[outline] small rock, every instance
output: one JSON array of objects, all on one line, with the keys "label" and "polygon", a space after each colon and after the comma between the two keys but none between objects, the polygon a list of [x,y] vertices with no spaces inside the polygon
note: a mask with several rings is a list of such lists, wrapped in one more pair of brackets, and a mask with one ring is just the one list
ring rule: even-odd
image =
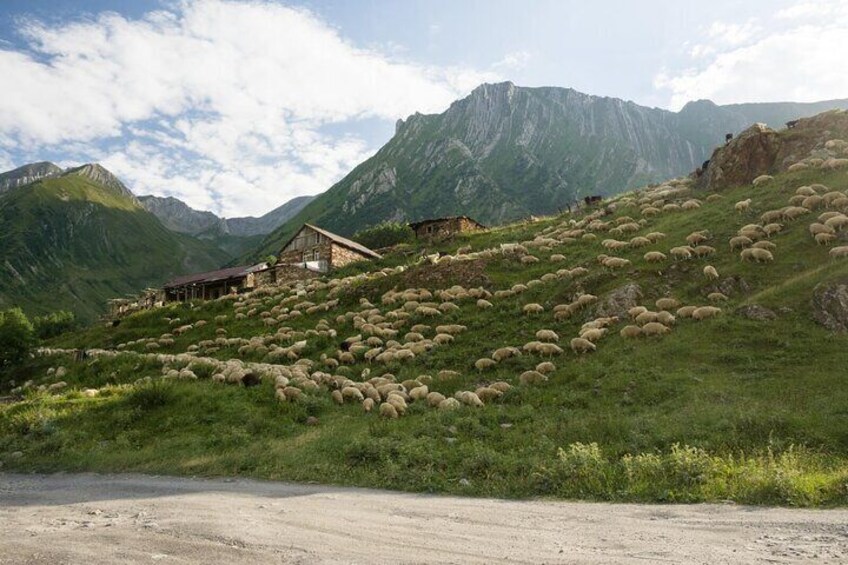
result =
[{"label": "small rock", "polygon": [[736,314],[745,318],[752,320],[762,321],[773,320],[777,318],[777,316],[774,311],[759,305],[753,304],[740,307],[735,311]]},{"label": "small rock", "polygon": [[642,289],[637,283],[629,283],[612,291],[600,302],[596,308],[596,315],[599,317],[609,317],[616,316],[620,318],[625,318],[630,308],[638,305],[643,297]]},{"label": "small rock", "polygon": [[21,451],[15,451],[10,454],[11,459],[12,458],[15,459],[19,459],[23,457],[23,452]]},{"label": "small rock", "polygon": [[514,425],[511,423],[501,423],[500,426],[503,429],[508,429],[512,427]]},{"label": "small rock", "polygon": [[59,366],[55,371],[55,376],[60,379],[66,376],[67,372],[66,368],[62,366]]},{"label": "small rock", "polygon": [[463,486],[467,486],[470,485],[470,481],[469,480],[465,478],[461,478],[459,481],[459,484]]},{"label": "small rock", "polygon": [[306,425],[311,426],[316,426],[320,423],[318,418],[313,416],[309,416],[306,420]]}]

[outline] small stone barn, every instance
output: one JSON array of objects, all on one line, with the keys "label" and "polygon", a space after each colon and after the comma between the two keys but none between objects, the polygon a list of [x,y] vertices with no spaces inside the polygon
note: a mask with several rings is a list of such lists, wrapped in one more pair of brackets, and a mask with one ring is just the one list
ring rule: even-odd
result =
[{"label": "small stone barn", "polygon": [[486,229],[486,227],[468,216],[456,216],[454,217],[449,217],[425,220],[409,224],[411,228],[415,233],[417,238],[449,237],[458,233],[471,232]]},{"label": "small stone barn", "polygon": [[209,272],[186,275],[178,277],[166,283],[163,288],[165,302],[183,301],[197,299],[212,300],[231,293],[255,288],[255,273],[267,268],[267,263],[261,263],[256,265],[227,268]]},{"label": "small stone barn", "polygon": [[307,223],[302,226],[298,231],[284,246],[279,256],[277,265],[297,266],[315,272],[326,273],[350,263],[363,260],[380,259],[380,255],[362,245],[318,227]]}]

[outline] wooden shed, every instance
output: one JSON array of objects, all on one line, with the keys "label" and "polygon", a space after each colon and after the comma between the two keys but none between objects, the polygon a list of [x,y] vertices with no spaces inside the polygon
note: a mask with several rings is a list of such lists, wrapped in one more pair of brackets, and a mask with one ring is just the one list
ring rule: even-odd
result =
[{"label": "wooden shed", "polygon": [[261,263],[256,265],[232,267],[208,272],[180,276],[166,283],[163,288],[165,301],[167,302],[191,300],[195,299],[210,300],[218,298],[226,294],[254,288],[254,273],[268,267],[266,263]]}]

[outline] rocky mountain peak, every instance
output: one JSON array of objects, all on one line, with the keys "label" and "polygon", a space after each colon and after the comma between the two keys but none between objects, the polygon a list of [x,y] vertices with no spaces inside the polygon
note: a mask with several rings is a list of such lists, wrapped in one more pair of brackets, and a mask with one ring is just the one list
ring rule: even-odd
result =
[{"label": "rocky mountain peak", "polygon": [[46,178],[58,176],[62,173],[62,169],[51,162],[43,161],[24,165],[13,170],[0,174],[0,193]]},{"label": "rocky mountain peak", "polygon": [[116,176],[101,165],[96,163],[90,163],[74,168],[70,169],[63,174],[68,175],[76,175],[84,177],[100,185],[118,192],[123,195],[135,200],[135,196],[125,184]]}]

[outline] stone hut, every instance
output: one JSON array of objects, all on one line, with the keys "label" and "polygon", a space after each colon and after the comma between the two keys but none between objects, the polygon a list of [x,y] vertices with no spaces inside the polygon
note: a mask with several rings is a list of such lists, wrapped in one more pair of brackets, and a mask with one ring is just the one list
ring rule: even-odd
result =
[{"label": "stone hut", "polygon": [[435,238],[446,238],[458,233],[472,232],[486,229],[486,227],[468,216],[454,216],[420,221],[409,224],[411,228],[419,239]]},{"label": "stone hut", "polygon": [[165,302],[182,301],[197,299],[210,300],[218,298],[226,294],[252,289],[256,287],[255,273],[268,267],[267,263],[261,263],[256,265],[227,268],[209,272],[186,275],[178,277],[166,283],[163,288]]},{"label": "stone hut", "polygon": [[382,258],[379,254],[355,242],[308,223],[303,225],[283,247],[278,259],[276,267],[278,271],[288,267],[298,267],[312,272],[326,273],[353,262]]}]

